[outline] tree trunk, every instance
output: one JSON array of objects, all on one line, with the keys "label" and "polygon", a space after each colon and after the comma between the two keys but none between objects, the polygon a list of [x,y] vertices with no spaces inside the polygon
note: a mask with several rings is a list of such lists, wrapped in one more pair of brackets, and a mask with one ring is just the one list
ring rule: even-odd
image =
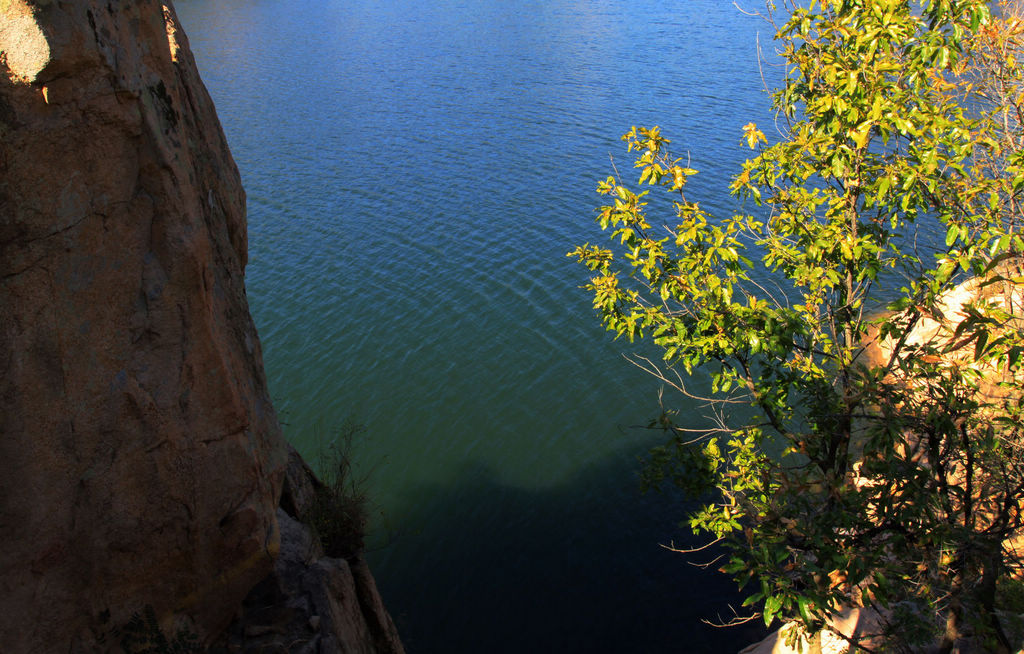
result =
[{"label": "tree trunk", "polygon": [[946,621],[943,635],[938,648],[938,654],[951,654],[956,642],[960,635],[959,631],[960,623],[960,610],[959,601],[954,599],[946,614]]},{"label": "tree trunk", "polygon": [[1002,570],[1001,554],[997,545],[994,552],[989,553],[982,572],[978,593],[978,604],[983,614],[982,618],[990,631],[990,636],[996,641],[991,644],[993,654],[1008,654],[1012,651],[1009,639],[1003,629],[996,611],[996,598],[997,582]]}]

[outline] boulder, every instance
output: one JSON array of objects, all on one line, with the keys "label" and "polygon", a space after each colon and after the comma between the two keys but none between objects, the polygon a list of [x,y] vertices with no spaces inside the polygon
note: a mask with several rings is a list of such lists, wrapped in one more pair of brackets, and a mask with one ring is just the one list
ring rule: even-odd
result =
[{"label": "boulder", "polygon": [[[873,647],[880,646],[873,639],[884,630],[884,621],[874,610],[859,607],[846,609],[833,615],[828,622],[828,627],[817,634],[818,640],[817,644],[821,654],[845,654],[850,651],[849,639],[854,639]],[[790,622],[770,634],[760,642],[742,649],[738,654],[816,654],[811,639],[801,631],[798,623]]]}]

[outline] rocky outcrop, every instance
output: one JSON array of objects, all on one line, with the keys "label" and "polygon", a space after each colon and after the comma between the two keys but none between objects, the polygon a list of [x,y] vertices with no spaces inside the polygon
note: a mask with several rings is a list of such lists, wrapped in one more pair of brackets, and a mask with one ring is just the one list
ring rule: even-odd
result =
[{"label": "rocky outcrop", "polygon": [[[5,652],[99,652],[115,642],[135,613],[156,616],[160,632],[194,634],[205,644],[222,634],[252,588],[272,573],[281,538],[276,514],[288,456],[267,391],[259,342],[248,309],[243,279],[247,247],[244,192],[211,101],[202,84],[169,0],[3,0],[0,4],[0,534],[0,648]],[[289,542],[302,538],[287,520]]]},{"label": "rocky outcrop", "polygon": [[873,610],[862,608],[849,608],[834,615],[828,620],[828,627],[812,637],[805,635],[796,622],[790,622],[770,634],[760,642],[742,649],[738,654],[816,654],[845,654],[850,651],[849,640],[855,639],[867,645],[880,647],[881,643],[871,643],[871,637],[884,631],[884,623]]},{"label": "rocky outcrop", "polygon": [[[990,377],[991,366],[979,365],[976,361],[974,342],[959,342],[961,335],[957,330],[961,323],[969,319],[972,312],[977,313],[982,307],[1003,312],[1008,316],[1001,327],[993,330],[993,337],[1003,330],[1020,330],[1024,308],[1024,257],[1018,255],[1004,259],[985,274],[969,278],[950,288],[938,297],[930,311],[922,312],[915,306],[900,312],[888,312],[879,316],[907,331],[905,340],[900,344],[891,338],[880,338],[877,326],[872,327],[865,338],[862,362],[870,366],[886,367],[898,363],[900,356],[920,356],[919,350],[924,346],[942,352],[941,363],[945,365],[971,367]],[[991,383],[985,383],[980,389],[986,398],[994,399],[1005,394]]]},{"label": "rocky outcrop", "polygon": [[[958,328],[973,315],[1002,314],[1002,324],[991,328],[993,337],[1019,332],[1024,321],[1024,259],[1016,256],[1004,259],[983,275],[969,278],[951,287],[938,296],[928,312],[916,305],[901,312],[889,312],[875,317],[898,326],[899,338],[883,337],[877,325],[870,328],[864,340],[860,362],[868,366],[888,370],[887,380],[909,389],[921,388],[920,381],[907,374],[902,364],[913,356],[942,368],[969,368],[978,373],[975,392],[986,412],[985,404],[997,405],[1001,402],[1017,402],[1024,383],[1019,370],[1011,373],[1004,367],[998,368],[990,362],[978,362],[974,339],[964,339]],[[850,651],[849,640],[857,640],[865,647],[885,651],[885,638],[899,632],[901,625],[895,622],[892,614],[869,607],[847,607],[830,618],[826,628],[817,634],[816,649],[811,649],[797,622],[788,623],[759,642],[741,650],[739,654],[798,654],[805,651],[841,654]],[[1024,558],[1024,534],[1005,540],[1003,547],[1018,559]],[[977,642],[961,634],[954,651],[984,651]],[[947,483],[963,487],[963,477],[954,465],[949,465]],[[904,441],[912,452],[918,448],[919,438],[908,430]],[[852,482],[857,485],[872,483],[855,473],[860,467],[859,461],[853,468]],[[1000,613],[1000,618],[1007,626],[1020,623],[1019,617]],[[1021,634],[1007,628],[1011,643],[1021,643]],[[940,634],[946,617],[935,614],[935,628]],[[912,605],[906,604],[904,608],[914,610]],[[923,647],[919,651],[934,651]],[[1023,646],[1013,651],[1024,651]]]},{"label": "rocky outcrop", "polygon": [[262,653],[272,652],[314,654],[405,654],[397,631],[380,598],[374,578],[360,552],[347,559],[328,557],[316,533],[301,521],[324,488],[298,454],[291,448],[278,518],[281,529],[281,549],[272,574],[257,585],[245,600],[241,614],[231,626],[222,645],[229,652]]}]

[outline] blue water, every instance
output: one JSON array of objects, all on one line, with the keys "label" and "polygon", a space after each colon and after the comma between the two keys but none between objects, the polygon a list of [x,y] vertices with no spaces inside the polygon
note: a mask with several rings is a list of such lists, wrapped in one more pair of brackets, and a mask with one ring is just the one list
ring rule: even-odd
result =
[{"label": "blue water", "polygon": [[[618,137],[633,124],[659,124],[700,173],[689,193],[714,212],[729,213],[728,180],[745,156],[740,127],[751,120],[771,126],[755,42],[770,48],[768,28],[723,0],[692,0],[676,3],[617,0],[406,1],[179,0],[176,7],[217,107],[248,193],[250,259],[246,277],[251,306],[262,339],[270,387],[290,440],[310,458],[351,415],[369,428],[354,452],[374,505],[369,562],[411,654],[459,652],[732,652],[758,636],[756,630],[719,630],[701,625],[740,600],[732,584],[712,571],[701,571],[659,545],[690,543],[683,500],[671,494],[640,496],[637,458],[660,437],[635,428],[658,412],[658,384],[620,356],[636,349],[602,332],[583,289],[587,273],[564,255],[576,245],[604,239],[593,223],[596,181],[611,173],[610,153],[624,175],[632,173]],[[668,397],[698,426],[699,409]]]}]

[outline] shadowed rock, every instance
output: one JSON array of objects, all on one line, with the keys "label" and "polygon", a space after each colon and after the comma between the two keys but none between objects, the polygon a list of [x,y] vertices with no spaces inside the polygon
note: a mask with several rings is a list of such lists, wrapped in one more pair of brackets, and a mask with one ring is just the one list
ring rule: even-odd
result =
[{"label": "shadowed rock", "polygon": [[[235,618],[231,648],[253,651],[278,627],[261,620],[261,611],[277,619],[301,603],[306,609],[292,634],[324,652],[399,652],[403,651],[368,570],[359,556],[348,562],[317,555],[309,529],[278,508],[289,457],[267,390],[259,341],[250,316],[244,286],[247,250],[245,193],[217,117],[169,2],[10,0],[0,2],[0,534],[0,648],[6,653],[116,651],[126,638],[195,636],[200,644],[225,643],[227,625]],[[295,515],[315,493],[316,478],[293,451],[285,504]],[[292,602],[274,609],[261,600],[267,587]],[[280,518],[288,546],[275,565],[281,546]]]},{"label": "shadowed rock", "polygon": [[244,602],[242,612],[229,629],[221,646],[229,652],[263,654],[268,652],[322,654],[404,654],[404,649],[392,620],[382,603],[373,577],[360,551],[347,559],[326,557],[321,541],[301,519],[311,508],[323,486],[294,449],[289,448],[289,463],[278,518],[281,529],[281,549],[272,574],[255,587]]},{"label": "shadowed rock", "polygon": [[243,278],[246,261],[245,195],[222,130],[169,2],[10,0],[0,3],[0,533],[0,641],[5,652],[97,651],[96,640],[149,606],[171,633],[183,627],[205,639],[226,627],[249,589],[270,571],[280,542],[275,514],[287,455],[266,387],[259,341],[249,314]]}]

